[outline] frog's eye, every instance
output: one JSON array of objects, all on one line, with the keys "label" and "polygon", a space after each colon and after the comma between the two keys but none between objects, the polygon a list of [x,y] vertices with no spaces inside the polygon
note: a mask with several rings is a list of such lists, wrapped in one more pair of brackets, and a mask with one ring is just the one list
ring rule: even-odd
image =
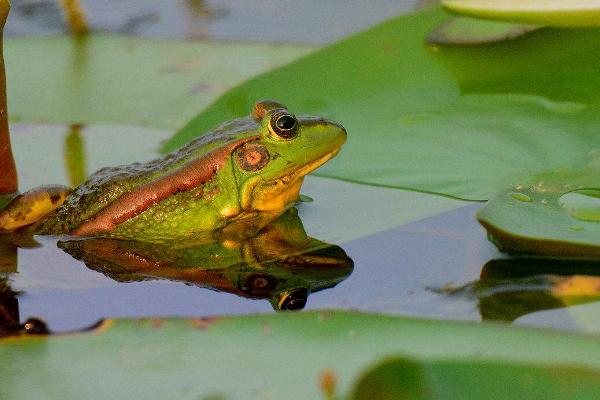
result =
[{"label": "frog's eye", "polygon": [[284,139],[290,139],[296,136],[298,123],[296,117],[288,112],[283,110],[273,114],[270,119],[269,126],[271,132],[277,136]]},{"label": "frog's eye", "polygon": [[243,146],[237,151],[237,160],[239,165],[243,170],[251,172],[255,172],[260,170],[269,162],[270,158],[269,152],[263,145],[250,143]]}]

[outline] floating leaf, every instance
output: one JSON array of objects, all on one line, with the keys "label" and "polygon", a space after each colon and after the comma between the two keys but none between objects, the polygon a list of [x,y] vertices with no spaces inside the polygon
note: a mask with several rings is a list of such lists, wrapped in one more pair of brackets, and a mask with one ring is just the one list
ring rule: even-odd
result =
[{"label": "floating leaf", "polygon": [[589,211],[585,213],[566,210],[561,203],[561,196],[576,189],[592,188],[600,185],[600,167],[591,165],[578,171],[560,170],[542,174],[525,184],[520,184],[496,196],[476,216],[501,250],[511,253],[520,253],[544,256],[553,255],[568,257],[589,257],[600,258],[600,223],[592,218],[593,214]]},{"label": "floating leaf", "polygon": [[[145,39],[105,34],[94,34],[82,37],[9,38],[5,40],[5,58],[9,82],[8,93],[11,120],[75,123],[105,123],[127,125],[139,125],[172,129],[180,127],[196,113],[232,86],[254,75],[290,61],[311,51],[312,47],[295,45],[212,43]],[[36,63],[30,60],[45,60]]]},{"label": "floating leaf", "polygon": [[460,45],[478,45],[488,43],[493,43],[516,38],[541,28],[539,26],[493,21],[484,21],[472,18],[460,17],[455,17],[447,20],[439,26],[427,36],[427,41],[431,44]]},{"label": "floating leaf", "polygon": [[442,0],[442,5],[447,9],[456,13],[474,17],[553,26],[570,27],[600,26],[600,0],[501,0]]},{"label": "floating leaf", "polygon": [[[596,338],[493,325],[410,319],[378,315],[341,312],[312,312],[295,314],[277,314],[215,319],[170,319],[120,320],[105,323],[95,332],[49,337],[6,338],[0,341],[0,373],[3,378],[0,393],[1,399],[44,398],[54,397],[67,398],[191,398],[198,399],[217,394],[229,399],[285,399],[320,399],[318,380],[325,370],[340,383],[339,392],[348,394],[351,381],[374,362],[390,355],[411,358],[420,363],[448,359],[466,363],[447,369],[448,373],[463,373],[468,365],[489,365],[492,369],[500,359],[504,363],[526,363],[541,368],[560,366],[600,369],[600,343]],[[456,376],[457,381],[465,382],[470,378]]]}]

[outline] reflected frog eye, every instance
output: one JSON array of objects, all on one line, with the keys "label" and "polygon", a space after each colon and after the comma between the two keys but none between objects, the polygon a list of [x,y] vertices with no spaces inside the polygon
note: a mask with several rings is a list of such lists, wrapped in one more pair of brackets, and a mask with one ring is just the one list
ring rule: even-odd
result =
[{"label": "reflected frog eye", "polygon": [[297,128],[298,124],[295,116],[286,111],[280,111],[273,114],[270,119],[269,127],[271,132],[277,136],[284,139],[290,139],[296,136],[297,132]]},{"label": "reflected frog eye", "polygon": [[304,288],[298,288],[300,289],[295,289],[290,292],[281,294],[277,306],[280,311],[293,311],[300,310],[304,308],[306,304],[308,296],[308,290]]},{"label": "reflected frog eye", "polygon": [[239,165],[243,170],[251,172],[255,172],[261,170],[269,162],[270,158],[269,152],[263,145],[250,143],[243,146],[237,151],[237,160]]}]

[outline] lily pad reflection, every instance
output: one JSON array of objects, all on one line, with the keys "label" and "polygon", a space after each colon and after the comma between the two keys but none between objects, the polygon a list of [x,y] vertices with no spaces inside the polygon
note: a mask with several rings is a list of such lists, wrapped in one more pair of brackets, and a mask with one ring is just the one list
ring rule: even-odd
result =
[{"label": "lily pad reflection", "polygon": [[539,311],[566,307],[589,302],[600,301],[600,261],[589,261],[537,258],[510,258],[492,260],[485,264],[481,272],[480,279],[458,288],[443,291],[453,296],[464,296],[477,299],[480,313],[483,320],[494,320],[511,322],[524,315]]},{"label": "lily pad reflection", "polygon": [[292,209],[252,238],[236,240],[221,240],[217,239],[201,242],[161,244],[119,240],[105,238],[61,241],[57,245],[75,258],[83,261],[88,268],[98,271],[116,281],[127,282],[160,279],[179,281],[252,299],[268,299],[276,310],[298,310],[304,307],[310,293],[333,287],[348,277],[353,269],[353,262],[339,246],[331,245],[307,236],[296,210]]}]

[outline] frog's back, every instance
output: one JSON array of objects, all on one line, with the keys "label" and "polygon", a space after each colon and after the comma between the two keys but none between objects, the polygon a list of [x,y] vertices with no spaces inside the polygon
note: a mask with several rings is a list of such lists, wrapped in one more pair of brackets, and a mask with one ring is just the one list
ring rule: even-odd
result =
[{"label": "frog's back", "polygon": [[249,118],[241,118],[221,125],[212,131],[190,142],[179,150],[168,154],[163,158],[157,159],[143,163],[103,168],[90,176],[88,180],[73,190],[61,206],[48,216],[36,229],[37,234],[68,234],[83,223],[91,219],[97,214],[125,194],[137,187],[148,183],[185,165],[189,160],[199,158],[203,155],[228,143],[237,140],[249,131],[256,129],[256,122]]}]

